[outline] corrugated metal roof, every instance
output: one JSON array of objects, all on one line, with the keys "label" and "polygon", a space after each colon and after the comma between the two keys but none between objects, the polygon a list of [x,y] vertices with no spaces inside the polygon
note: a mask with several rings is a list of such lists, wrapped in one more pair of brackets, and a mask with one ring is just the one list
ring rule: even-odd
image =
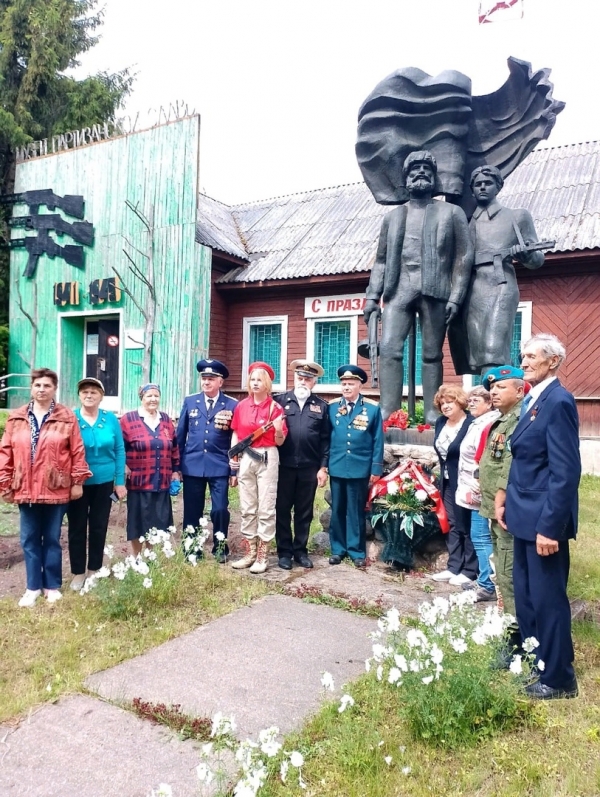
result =
[{"label": "corrugated metal roof", "polygon": [[248,261],[248,252],[230,208],[223,204],[203,194],[199,194],[198,201],[196,232],[196,241],[209,247]]},{"label": "corrugated metal roof", "polygon": [[[229,272],[219,280],[226,283],[278,280],[369,271],[374,260],[381,220],[389,208],[377,204],[364,183],[356,183],[228,207],[201,195],[201,205],[206,223],[218,220],[215,248],[252,260],[248,265]],[[556,239],[556,252],[600,248],[600,142],[587,142],[553,148],[541,148],[534,151],[506,181],[500,199],[509,207],[528,209],[532,213],[540,239]],[[205,223],[203,243],[211,246]],[[251,258],[256,253],[266,253],[258,258]]]}]

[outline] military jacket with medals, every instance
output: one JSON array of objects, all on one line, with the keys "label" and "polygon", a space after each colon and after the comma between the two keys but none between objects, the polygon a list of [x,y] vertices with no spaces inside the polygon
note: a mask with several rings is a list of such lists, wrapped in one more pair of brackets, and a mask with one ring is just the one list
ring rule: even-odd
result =
[{"label": "military jacket with medals", "polygon": [[221,392],[216,397],[212,410],[208,412],[205,394],[201,392],[187,397],[184,401],[177,429],[177,437],[181,460],[182,475],[201,477],[226,477],[231,476],[228,453],[231,446],[231,423],[234,409],[239,402]]},{"label": "military jacket with medals", "polygon": [[283,407],[288,431],[285,441],[279,448],[279,464],[285,467],[314,468],[328,467],[330,443],[330,430],[328,414],[328,403],[311,393],[301,409],[297,397],[293,391],[273,395],[274,400]]},{"label": "military jacket with medals", "polygon": [[479,477],[482,500],[479,512],[483,517],[495,519],[495,509],[494,500],[498,490],[506,490],[512,458],[510,446],[510,439],[518,423],[520,417],[522,404],[522,399],[510,410],[492,423],[479,465]]},{"label": "military jacket with medals", "polygon": [[359,394],[355,405],[351,411],[344,398],[336,399],[329,404],[329,417],[331,428],[331,438],[329,468],[329,475],[340,478],[363,478],[372,475],[381,475],[383,470],[384,439],[381,413],[379,405]]}]

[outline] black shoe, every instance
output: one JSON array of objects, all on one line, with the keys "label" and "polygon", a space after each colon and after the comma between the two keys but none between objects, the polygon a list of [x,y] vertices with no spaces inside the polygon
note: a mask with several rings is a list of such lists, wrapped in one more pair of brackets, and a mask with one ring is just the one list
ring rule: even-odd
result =
[{"label": "black shoe", "polygon": [[332,565],[337,565],[341,564],[342,560],[342,557],[337,555],[332,555],[329,559],[329,564]]},{"label": "black shoe", "polygon": [[278,565],[281,569],[288,570],[292,570],[292,559],[288,557],[280,557],[278,561]]},{"label": "black shoe", "polygon": [[303,554],[294,556],[296,562],[302,567],[308,569],[313,568],[313,563],[309,557],[305,554]]},{"label": "black shoe", "polygon": [[525,687],[525,694],[532,699],[539,700],[566,699],[574,698],[578,696],[578,687],[576,679],[574,679],[568,686],[561,688],[555,688],[542,683],[539,680]]},{"label": "black shoe", "polygon": [[228,551],[222,550],[218,550],[213,553],[213,555],[218,564],[225,564],[227,561]]},{"label": "black shoe", "polygon": [[365,569],[367,565],[366,559],[357,559],[353,560],[354,567],[361,569]]}]

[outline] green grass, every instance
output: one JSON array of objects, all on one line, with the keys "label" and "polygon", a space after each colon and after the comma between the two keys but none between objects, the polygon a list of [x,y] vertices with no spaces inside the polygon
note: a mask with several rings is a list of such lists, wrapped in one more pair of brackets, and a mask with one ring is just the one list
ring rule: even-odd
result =
[{"label": "green grass", "polygon": [[0,503],[0,536],[13,536],[19,534],[19,510],[17,505],[13,504]]},{"label": "green grass", "polygon": [[65,589],[63,600],[51,607],[41,600],[30,611],[18,608],[14,599],[0,599],[0,721],[8,719],[43,701],[55,699],[59,694],[82,691],[85,678],[90,674],[124,661],[242,606],[267,593],[269,587],[261,580],[242,578],[211,560],[189,569],[181,589],[177,593],[177,600],[169,605],[160,605],[128,619],[107,619],[101,603],[93,594],[82,596]]},{"label": "green grass", "polygon": [[600,494],[600,478],[593,476],[582,476],[579,494],[580,501],[579,516],[579,526],[577,540],[571,544],[571,569],[569,585],[570,597],[596,601],[600,600],[600,524],[599,520]]}]

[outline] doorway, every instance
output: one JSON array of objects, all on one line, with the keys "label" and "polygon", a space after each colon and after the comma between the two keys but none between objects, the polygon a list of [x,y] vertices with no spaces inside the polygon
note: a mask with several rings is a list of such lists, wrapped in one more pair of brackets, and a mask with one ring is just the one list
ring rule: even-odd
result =
[{"label": "doorway", "polygon": [[107,318],[99,317],[86,319],[85,332],[85,376],[99,379],[103,383],[105,390],[105,398],[101,404],[105,409],[118,410],[119,402],[119,394],[120,337],[120,322],[118,317]]}]

